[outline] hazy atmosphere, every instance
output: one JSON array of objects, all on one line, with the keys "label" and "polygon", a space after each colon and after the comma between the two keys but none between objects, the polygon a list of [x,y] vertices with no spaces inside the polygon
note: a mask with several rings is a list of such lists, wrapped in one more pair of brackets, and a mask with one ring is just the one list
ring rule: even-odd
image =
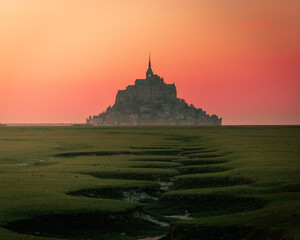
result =
[{"label": "hazy atmosphere", "polygon": [[0,3],[0,123],[83,123],[88,115],[100,113],[114,103],[117,91],[134,82],[136,78],[143,78],[147,69],[149,50],[151,54],[153,72],[165,78],[166,83],[175,83],[180,97],[200,108],[206,109],[208,114],[217,114],[222,117],[224,124],[300,124],[299,94],[300,88],[300,4],[298,0],[199,0],[179,1],[155,0],[151,1],[129,0],[98,1],[66,0],[5,0]]}]

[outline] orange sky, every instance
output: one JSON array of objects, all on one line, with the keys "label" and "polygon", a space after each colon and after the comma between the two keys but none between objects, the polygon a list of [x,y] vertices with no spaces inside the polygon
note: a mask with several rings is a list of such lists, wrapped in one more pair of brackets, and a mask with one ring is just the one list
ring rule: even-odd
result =
[{"label": "orange sky", "polygon": [[136,78],[143,78],[147,69],[148,52],[151,51],[153,71],[164,78],[167,83],[175,82],[179,97],[207,111],[208,114],[216,114],[223,118],[223,124],[300,124],[300,4],[299,0],[156,0],[149,1],[138,0],[3,0],[0,5],[0,123],[31,123],[84,122],[87,116],[97,114],[105,110],[107,106],[113,104],[118,89],[123,89],[129,84],[133,84]]}]

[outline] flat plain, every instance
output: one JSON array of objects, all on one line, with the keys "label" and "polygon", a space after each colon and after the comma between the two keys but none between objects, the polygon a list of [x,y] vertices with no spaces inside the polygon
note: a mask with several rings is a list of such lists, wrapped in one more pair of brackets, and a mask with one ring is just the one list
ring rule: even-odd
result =
[{"label": "flat plain", "polygon": [[139,239],[161,236],[163,240],[198,239],[213,240],[264,239],[285,240],[300,239],[300,126],[232,126],[210,127],[77,127],[0,127],[0,239],[11,240],[28,239],[32,240],[45,239],[104,239]]}]

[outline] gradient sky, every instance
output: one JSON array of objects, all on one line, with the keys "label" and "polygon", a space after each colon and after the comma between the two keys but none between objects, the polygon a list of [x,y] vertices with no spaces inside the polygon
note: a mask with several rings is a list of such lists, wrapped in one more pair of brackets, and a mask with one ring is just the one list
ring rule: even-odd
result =
[{"label": "gradient sky", "polygon": [[153,72],[165,78],[166,83],[175,83],[177,87],[178,97],[206,110],[208,114],[216,114],[223,118],[223,124],[300,124],[300,0],[155,0],[149,1],[135,0],[0,0],[0,123],[37,123],[84,122],[86,117],[100,113],[113,104],[118,89],[123,89],[137,78],[143,78],[147,69],[148,53],[151,52]]}]

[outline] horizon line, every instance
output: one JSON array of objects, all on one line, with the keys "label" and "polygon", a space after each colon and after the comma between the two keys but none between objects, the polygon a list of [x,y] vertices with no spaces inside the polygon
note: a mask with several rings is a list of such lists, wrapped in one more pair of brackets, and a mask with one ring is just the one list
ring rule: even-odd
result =
[{"label": "horizon line", "polygon": [[[75,123],[0,123],[0,126],[25,126],[64,126],[83,125],[87,125],[87,124],[83,122],[79,123],[73,122]],[[128,127],[133,127],[137,126],[138,127],[157,126],[157,127],[164,126],[178,126],[189,127],[187,126],[193,127],[197,126],[202,127],[212,127],[209,125],[109,125],[105,126],[95,126],[98,127],[125,127],[130,126]],[[300,126],[300,124],[222,124],[222,126],[218,126],[218,127],[227,126]]]}]

